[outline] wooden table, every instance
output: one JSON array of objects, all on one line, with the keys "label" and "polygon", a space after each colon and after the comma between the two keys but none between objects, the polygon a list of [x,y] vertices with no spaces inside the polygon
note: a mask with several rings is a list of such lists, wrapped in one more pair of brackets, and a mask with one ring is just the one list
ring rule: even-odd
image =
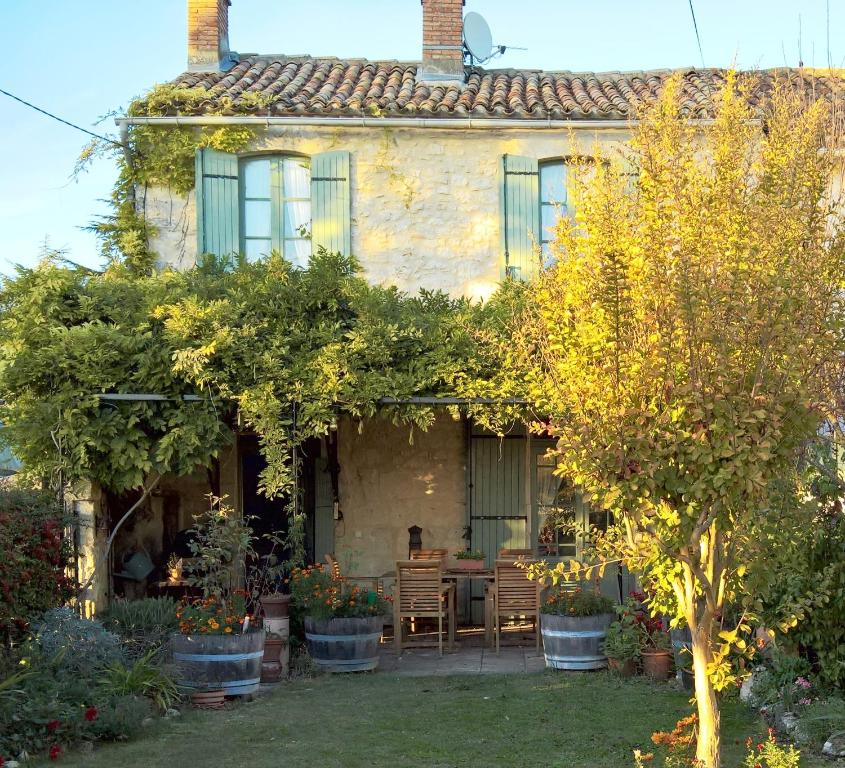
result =
[{"label": "wooden table", "polygon": [[[456,583],[460,581],[482,581],[491,586],[495,579],[495,573],[493,569],[466,569],[450,568],[442,572],[442,580]],[[493,596],[492,589],[486,589],[484,597],[484,616],[485,644],[492,645],[493,639],[493,608],[492,604]]]}]

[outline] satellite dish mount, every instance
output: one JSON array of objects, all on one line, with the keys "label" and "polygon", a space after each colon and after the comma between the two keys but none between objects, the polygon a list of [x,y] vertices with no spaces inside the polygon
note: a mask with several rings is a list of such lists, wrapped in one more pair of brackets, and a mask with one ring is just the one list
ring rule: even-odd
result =
[{"label": "satellite dish mount", "polygon": [[464,55],[469,58],[469,65],[483,64],[495,57],[503,55],[507,49],[522,50],[527,49],[512,46],[498,45],[493,44],[491,31],[489,25],[481,14],[474,12],[470,12],[465,15],[463,23],[463,35]]}]

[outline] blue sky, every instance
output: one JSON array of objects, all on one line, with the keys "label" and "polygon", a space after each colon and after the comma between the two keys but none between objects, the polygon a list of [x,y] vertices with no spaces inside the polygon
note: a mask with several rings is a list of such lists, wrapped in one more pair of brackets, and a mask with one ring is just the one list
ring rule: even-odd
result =
[{"label": "blue sky", "polygon": [[[0,87],[96,132],[115,130],[111,119],[95,127],[97,118],[120,107],[152,85],[172,78],[185,68],[185,0],[0,0],[0,20],[5,58]],[[509,51],[492,66],[581,71],[633,70],[701,65],[687,0],[520,0],[466,0],[466,11],[482,12],[491,26],[494,43],[525,47],[527,51]],[[94,237],[80,228],[105,211],[116,169],[104,160],[75,182],[69,177],[86,136],[0,96],[0,273],[10,273],[15,263],[33,264],[45,239],[51,247],[66,249],[69,258],[96,267],[100,262]],[[230,44],[235,51],[406,59],[418,59],[421,43],[419,0],[233,0],[230,16]],[[737,65],[744,68],[795,66],[798,62],[800,12],[803,64],[819,67],[828,65],[826,0],[693,0],[707,67]],[[845,65],[845,10],[839,0],[830,0],[830,58],[834,67]]]}]

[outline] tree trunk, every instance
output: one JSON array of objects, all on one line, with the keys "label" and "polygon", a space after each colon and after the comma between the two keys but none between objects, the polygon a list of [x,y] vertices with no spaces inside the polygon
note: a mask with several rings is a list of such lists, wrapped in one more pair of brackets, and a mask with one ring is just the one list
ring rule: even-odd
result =
[{"label": "tree trunk", "polygon": [[707,673],[707,667],[711,659],[711,638],[709,632],[700,628],[692,632],[692,649],[695,690],[698,718],[698,731],[696,757],[702,768],[720,768],[720,715],[715,691]]}]

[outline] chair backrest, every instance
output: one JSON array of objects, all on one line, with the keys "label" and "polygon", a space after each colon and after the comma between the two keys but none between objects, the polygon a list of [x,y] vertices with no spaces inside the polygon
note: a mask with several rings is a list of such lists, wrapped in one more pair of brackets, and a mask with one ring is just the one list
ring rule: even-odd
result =
[{"label": "chair backrest", "polygon": [[[540,609],[540,583],[529,579],[526,570],[516,565],[512,561],[498,559],[495,563],[495,588],[497,610],[502,614],[512,611],[516,612],[523,611],[534,612]],[[531,560],[521,560],[521,564],[530,564],[537,561]]]},{"label": "chair backrest", "polygon": [[442,561],[437,559],[396,561],[396,584],[394,598],[400,613],[427,612],[436,613],[442,611],[441,597],[442,577]]},{"label": "chair backrest", "polygon": [[498,557],[502,559],[512,558],[517,559],[532,559],[534,554],[532,549],[510,549],[504,548],[499,550]]},{"label": "chair backrest", "polygon": [[326,553],[325,558],[330,573],[333,578],[338,580],[342,579],[342,575],[338,561],[335,559],[333,555],[327,554]]},{"label": "chair backrest", "polygon": [[444,548],[437,548],[431,549],[412,550],[410,554],[410,560],[436,560],[445,561],[448,557],[448,549]]}]

